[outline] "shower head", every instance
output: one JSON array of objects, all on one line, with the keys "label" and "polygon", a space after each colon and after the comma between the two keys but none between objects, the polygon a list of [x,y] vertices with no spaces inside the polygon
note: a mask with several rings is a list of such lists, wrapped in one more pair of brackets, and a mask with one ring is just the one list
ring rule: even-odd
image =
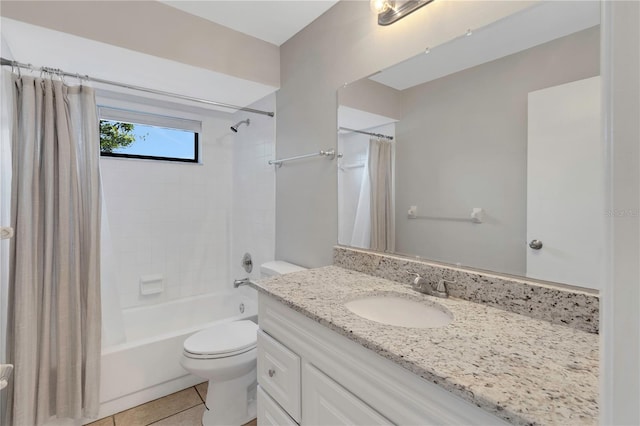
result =
[{"label": "shower head", "polygon": [[245,123],[248,127],[250,124],[250,119],[246,119],[246,120],[241,121],[234,125],[229,128],[234,132],[237,133],[238,131],[239,126]]}]

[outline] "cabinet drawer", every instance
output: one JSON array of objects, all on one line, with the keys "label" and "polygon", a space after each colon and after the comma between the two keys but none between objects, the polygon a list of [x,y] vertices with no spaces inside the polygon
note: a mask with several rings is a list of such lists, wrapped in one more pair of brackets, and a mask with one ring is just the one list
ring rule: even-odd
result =
[{"label": "cabinet drawer", "polygon": [[260,386],[258,386],[257,395],[257,421],[258,425],[275,426],[299,426]]},{"label": "cabinet drawer", "polygon": [[301,392],[300,365],[300,357],[285,347],[260,329],[257,336],[257,378],[260,385],[293,419],[300,423],[301,404],[300,399]]}]

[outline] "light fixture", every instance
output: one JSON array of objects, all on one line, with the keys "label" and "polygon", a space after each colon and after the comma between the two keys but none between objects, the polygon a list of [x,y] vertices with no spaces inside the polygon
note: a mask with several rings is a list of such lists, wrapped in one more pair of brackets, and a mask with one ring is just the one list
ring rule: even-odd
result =
[{"label": "light fixture", "polygon": [[393,7],[392,3],[394,3],[392,1],[388,0],[370,0],[370,7],[373,12],[377,14],[383,13],[387,11]]},{"label": "light fixture", "polygon": [[434,0],[370,0],[370,6],[373,11],[378,14],[378,24],[384,26],[389,25],[406,16],[413,12],[419,8],[432,2]]}]

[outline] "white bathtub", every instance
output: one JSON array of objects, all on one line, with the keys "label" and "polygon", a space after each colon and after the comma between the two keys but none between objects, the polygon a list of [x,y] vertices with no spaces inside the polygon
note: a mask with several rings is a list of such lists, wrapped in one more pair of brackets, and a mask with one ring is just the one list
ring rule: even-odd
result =
[{"label": "white bathtub", "polygon": [[[257,302],[253,291],[243,289],[228,293],[219,293],[202,295],[154,305],[124,309],[123,314],[126,342],[102,349],[101,399],[100,417],[104,417],[199,383],[202,379],[188,374],[179,363],[182,353],[184,340],[193,333],[220,323],[245,319],[257,319]],[[240,312],[242,303],[244,312]]]}]

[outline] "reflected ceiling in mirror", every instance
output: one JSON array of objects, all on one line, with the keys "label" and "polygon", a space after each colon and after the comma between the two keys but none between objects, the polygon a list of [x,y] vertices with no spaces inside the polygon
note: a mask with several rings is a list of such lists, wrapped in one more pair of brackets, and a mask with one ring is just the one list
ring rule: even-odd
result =
[{"label": "reflected ceiling in mirror", "polygon": [[401,254],[457,265],[598,289],[603,278],[604,214],[604,161],[600,139],[599,44],[599,2],[543,2],[483,28],[475,29],[460,37],[371,76],[338,89],[338,124],[341,129],[338,133],[338,149],[343,156],[338,162],[339,205],[339,244]]}]

